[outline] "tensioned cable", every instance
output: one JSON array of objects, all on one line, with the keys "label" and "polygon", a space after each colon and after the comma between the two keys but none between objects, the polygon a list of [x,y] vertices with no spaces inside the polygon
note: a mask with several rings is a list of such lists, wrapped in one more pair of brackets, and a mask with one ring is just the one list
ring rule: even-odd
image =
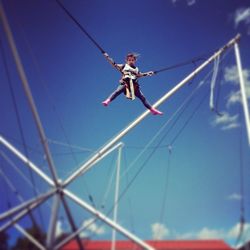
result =
[{"label": "tensioned cable", "polygon": [[[1,165],[0,166],[0,174],[4,180],[6,184],[12,191],[16,196],[17,198],[21,203],[25,201],[21,194],[20,193],[15,186],[5,174]],[[29,215],[32,222],[33,226],[36,226],[37,228],[37,224],[35,219],[31,211],[30,211]],[[11,205],[10,201],[8,201],[9,205]],[[28,207],[27,209],[29,209]]]},{"label": "tensioned cable", "polygon": [[83,152],[94,152],[94,150],[87,148],[75,145],[73,145],[63,142],[61,142],[57,140],[53,140],[48,138],[48,142],[53,143],[53,144],[62,146],[76,149],[81,150]]},{"label": "tensioned cable", "polygon": [[[153,153],[156,151],[157,147],[155,147],[153,151],[146,161],[144,161],[144,162],[139,170],[133,178],[127,185],[126,189],[121,193],[118,199],[118,203],[120,201],[128,190],[129,188],[135,180],[146,164],[148,160],[152,157]],[[198,90],[205,82],[205,80],[204,80],[200,82],[200,83],[196,88],[191,94],[191,97],[195,92],[195,90]],[[126,176],[132,166],[135,162],[136,161],[134,161],[125,172],[122,177],[126,174]],[[114,207],[117,204],[113,204],[113,205],[107,214],[108,215],[112,212]],[[95,217],[88,227],[94,223],[99,219]],[[189,101],[190,97],[190,95],[183,103],[182,107],[183,106]],[[179,112],[176,112],[182,109],[180,108],[179,108],[172,116],[172,117],[176,115]],[[79,232],[82,230],[86,229],[86,227],[81,227],[80,229],[79,227]],[[211,73],[210,71],[205,77],[204,79],[206,79]],[[151,144],[151,142],[147,144],[144,149]],[[200,103],[199,104],[196,108],[197,109],[201,106]],[[203,103],[205,99],[206,98],[202,98]],[[160,142],[157,146],[160,145],[161,141]],[[206,97],[208,94],[209,93],[206,93]],[[163,128],[165,125],[164,123]],[[171,120],[171,118],[168,119]],[[162,129],[161,127],[160,131]],[[196,109],[195,112],[196,114]],[[140,155],[142,155],[141,153]]]},{"label": "tensioned cable", "polygon": [[[143,169],[144,168],[146,164],[153,155],[158,148],[158,147],[162,142],[165,138],[169,131],[170,130],[168,130],[161,139],[158,143],[156,147],[154,148],[153,149],[149,156],[148,156],[134,176],[127,186],[123,191],[119,197],[118,202],[123,197],[129,188]],[[201,100],[195,108],[192,113],[188,118],[177,134],[171,142],[170,146],[171,145],[172,146],[174,142],[175,142],[180,135],[181,133],[191,120],[205,101],[209,94],[209,92],[206,92],[205,95],[202,96]],[[184,111],[188,105],[186,105],[187,103],[190,104],[192,100],[192,97],[196,92],[205,82],[205,80],[204,80],[200,82],[200,83],[186,99],[181,106],[177,111],[181,110],[182,106],[183,107]],[[210,75],[212,71],[211,71],[203,78],[206,79]],[[169,119],[169,120],[174,116],[177,114],[175,113]],[[159,131],[163,128],[165,127],[165,123],[162,128]],[[182,111],[181,115],[183,113],[183,109]],[[176,118],[179,119],[180,116]]]},{"label": "tensioned cable", "polygon": [[86,30],[76,19],[59,0],[56,0],[56,1],[58,4],[70,18],[78,27],[92,42],[101,52],[102,53],[104,54],[105,52],[104,50],[96,41]]},{"label": "tensioned cable", "polygon": [[[158,147],[162,142],[165,138],[169,131],[168,130],[154,149],[153,147],[153,150],[143,163],[132,179],[128,184],[127,186],[122,192],[119,196],[118,201],[119,202],[127,192],[128,190],[135,180],[139,175],[155,152],[158,148]],[[206,99],[207,96],[208,98],[209,92],[207,92],[202,98],[201,100],[195,108],[190,116],[182,127],[172,141],[171,146],[171,148],[174,142],[175,142],[180,135],[181,133],[191,120],[191,118],[195,115]],[[205,80],[204,80],[200,82],[200,83],[192,93],[193,93],[201,87],[205,82]],[[116,204],[114,204],[111,208],[108,214],[110,214]],[[211,71],[203,78],[206,79],[210,75],[212,71]],[[185,101],[190,101],[188,97],[183,103],[184,105],[185,103]],[[165,207],[165,201],[163,204],[164,204]],[[180,117],[179,115],[178,119]],[[123,174],[122,178],[124,176]]]},{"label": "tensioned cable", "polygon": [[[146,165],[158,148],[157,146],[160,145],[165,138],[165,136],[163,136],[163,137],[159,142],[157,145],[152,151],[143,163],[132,179],[127,187],[123,191],[121,194],[121,198],[123,196],[135,180],[139,175]],[[206,98],[204,98],[208,96],[208,93],[205,94],[207,95],[202,96],[202,99],[195,108],[191,115],[185,123],[181,130],[179,131],[177,135],[172,142],[171,146],[179,136],[183,130],[187,125],[193,117],[197,112],[203,103]]]},{"label": "tensioned cable", "polygon": [[[146,165],[157,149],[157,147],[156,146],[146,159],[141,166],[132,179],[128,184],[126,188],[122,191],[120,195],[119,194],[118,202],[122,199],[127,192],[130,187],[134,182],[135,180],[139,175]],[[200,108],[202,103],[206,100],[205,96],[208,96],[209,92],[204,96],[203,95],[200,103],[199,101],[199,105],[197,105],[193,113],[196,113],[198,108]],[[112,212],[114,207],[117,204],[114,204],[111,208],[107,214],[108,215]],[[163,137],[157,145],[160,145],[165,137]],[[98,218],[93,219],[93,220],[91,224],[95,222],[97,219]],[[192,115],[191,115],[192,117],[194,116]]]},{"label": "tensioned cable", "polygon": [[[170,128],[169,127],[168,134],[171,131],[187,107],[187,104],[186,106],[179,114]],[[205,84],[208,79],[208,77],[212,74],[213,70],[212,70],[210,71],[209,71],[203,79],[203,80],[200,81],[199,86],[199,87],[204,84]],[[224,63],[227,56],[229,55],[230,51],[229,49],[223,56],[221,60],[221,65],[225,66],[226,65],[222,63]],[[141,148],[145,148],[145,146],[141,147],[142,146],[126,146],[126,148],[136,148],[140,149]],[[219,113],[218,108],[218,104],[216,104],[215,108],[216,110],[216,114],[221,116],[224,114]],[[157,147],[160,148],[165,148],[169,146],[171,146],[171,144],[169,145],[164,145]],[[149,149],[155,148],[153,147],[155,146],[150,146],[146,148]],[[185,104],[185,100],[183,103],[183,107]],[[222,71],[222,69],[220,69],[220,74]],[[217,103],[218,101],[219,100],[216,100]],[[229,60],[225,61],[228,62],[228,61]],[[195,89],[194,91],[196,91]],[[216,98],[218,99],[218,97]],[[188,102],[187,103],[188,105]]]},{"label": "tensioned cable", "polygon": [[[169,123],[176,117],[176,118],[173,123],[167,131],[166,135],[165,136],[172,130],[177,122],[188,107],[191,102],[192,102],[193,98],[194,95],[205,82],[206,81],[201,81],[200,83],[190,94],[183,102],[180,106],[174,113],[158,131],[152,139],[144,146],[142,151],[138,154],[134,161],[128,166],[127,171],[129,171],[132,167],[139,159],[144,153],[144,152],[150,148],[154,149],[155,147],[149,147],[162,132]],[[204,79],[205,79],[211,74],[211,70],[205,77]],[[121,179],[127,173],[125,172],[122,176]],[[165,147],[166,147],[166,145],[162,146]],[[158,148],[160,147],[158,146],[156,147]]]},{"label": "tensioned cable", "polygon": [[[105,52],[105,51],[102,47],[90,34],[83,26],[83,25],[79,23],[79,22],[70,12],[62,3],[60,0],[56,0],[57,3],[67,15],[77,26],[90,40],[97,48],[103,55]],[[158,70],[153,70],[154,74],[157,74],[161,72],[173,69],[180,67],[186,66],[186,65],[194,63],[202,60],[206,60],[206,58],[204,58],[205,54],[203,54],[203,55],[195,57],[177,64],[169,66],[163,68]],[[206,57],[208,54],[209,53],[206,53]]]},{"label": "tensioned cable", "polygon": [[[26,147],[26,142],[23,129],[19,112],[18,108],[14,91],[12,84],[12,83],[9,70],[8,69],[8,65],[7,60],[3,47],[2,41],[0,39],[0,48],[3,60],[5,71],[7,78],[7,82],[10,90],[12,102],[13,104],[19,130],[23,146],[25,156],[27,157],[25,158],[29,158],[29,155],[28,150]],[[29,173],[33,186],[36,187],[36,186],[33,173],[31,169],[29,167]],[[38,208],[39,217],[43,227],[45,230],[45,225],[44,221],[40,208]],[[38,194],[34,188],[33,190],[34,196],[36,197],[39,195]],[[32,225],[34,226],[38,225],[36,223]],[[33,219],[32,222],[35,222]],[[26,164],[29,165],[29,163]]]},{"label": "tensioned cable", "polygon": [[[19,23],[19,27],[21,31],[25,42],[32,59],[33,62],[35,66],[35,69],[39,77],[40,82],[42,85],[47,95],[54,112],[59,122],[63,135],[65,138],[67,144],[70,145],[71,145],[65,129],[61,120],[60,116],[57,111],[53,100],[50,94],[46,83],[44,79],[41,78],[41,73],[39,65],[34,54],[30,43],[26,35],[22,26],[21,27],[21,23]],[[93,205],[95,205],[93,203],[94,201],[92,196],[87,185],[86,181],[83,178],[83,183],[85,187],[85,191],[87,196]],[[71,154],[72,157],[76,165],[78,164],[78,161],[71,147],[69,147]]]}]

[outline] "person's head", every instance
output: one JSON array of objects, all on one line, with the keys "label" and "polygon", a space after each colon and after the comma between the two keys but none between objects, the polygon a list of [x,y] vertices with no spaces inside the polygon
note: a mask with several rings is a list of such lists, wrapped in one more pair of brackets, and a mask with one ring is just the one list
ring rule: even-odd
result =
[{"label": "person's head", "polygon": [[126,57],[126,63],[132,66],[135,65],[137,59],[139,55],[140,54],[134,53],[128,53]]}]

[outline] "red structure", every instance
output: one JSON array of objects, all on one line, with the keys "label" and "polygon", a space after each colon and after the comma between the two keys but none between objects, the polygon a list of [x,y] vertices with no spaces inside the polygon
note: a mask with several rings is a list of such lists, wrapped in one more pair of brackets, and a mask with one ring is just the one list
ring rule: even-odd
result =
[{"label": "red structure", "polygon": [[[233,249],[224,242],[225,241],[219,240],[183,240],[179,241],[178,239],[174,241],[148,241],[146,242],[155,248],[155,249],[160,250],[231,250]],[[83,244],[86,250],[111,250],[111,241],[91,241],[83,240]],[[130,241],[116,241],[116,250],[144,250],[140,246]],[[75,240],[70,242],[61,249],[64,250],[77,250],[79,249],[78,245]]]}]

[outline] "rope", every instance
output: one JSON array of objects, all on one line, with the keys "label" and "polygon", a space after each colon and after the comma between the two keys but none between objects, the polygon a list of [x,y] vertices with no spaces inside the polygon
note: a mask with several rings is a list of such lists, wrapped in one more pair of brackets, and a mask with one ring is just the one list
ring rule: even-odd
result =
[{"label": "rope", "polygon": [[206,60],[207,59],[201,56],[197,57],[195,57],[189,60],[176,64],[168,66],[158,70],[153,71],[155,75],[156,74],[161,73],[161,72],[170,70],[181,67],[194,63],[195,63],[202,60]]},{"label": "rope", "polygon": [[58,145],[71,148],[71,149],[73,148],[78,149],[82,152],[93,152],[93,150],[88,148],[80,147],[82,146],[73,145],[66,143],[55,140],[49,139],[48,137],[47,141],[56,145]]},{"label": "rope", "polygon": [[214,102],[214,93],[216,81],[218,73],[219,64],[220,60],[219,62],[219,57],[217,57],[214,61],[214,66],[212,78],[210,88],[210,98],[209,103],[211,111],[212,109],[213,111],[215,107]]},{"label": "rope", "polygon": [[[102,54],[104,54],[106,53],[104,49],[101,46],[89,33],[69,11],[62,3],[60,0],[56,0],[57,3],[66,14],[78,27],[90,40],[97,48]],[[206,55],[202,55],[177,64],[165,67],[161,69],[153,71],[154,73],[155,74],[156,74],[169,70],[185,66],[192,63],[195,63],[202,60],[206,60],[207,59],[203,57],[206,56],[207,56],[208,52]]]},{"label": "rope", "polygon": [[101,52],[103,55],[105,52],[104,50],[96,41],[86,30],[76,19],[68,10],[61,2],[60,0],[56,0],[57,3],[67,15],[78,27],[92,42]]}]

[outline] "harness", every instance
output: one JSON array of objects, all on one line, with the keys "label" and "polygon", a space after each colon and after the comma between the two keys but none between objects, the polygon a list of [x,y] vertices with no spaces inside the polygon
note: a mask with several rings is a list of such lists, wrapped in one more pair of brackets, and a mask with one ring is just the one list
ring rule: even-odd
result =
[{"label": "harness", "polygon": [[[125,85],[125,94],[128,99],[134,100],[135,98],[135,87],[138,87],[137,76],[139,72],[139,71],[138,67],[133,67],[127,64],[124,64],[121,69],[122,77],[120,81],[121,84]],[[135,86],[133,85],[136,84]]]}]

